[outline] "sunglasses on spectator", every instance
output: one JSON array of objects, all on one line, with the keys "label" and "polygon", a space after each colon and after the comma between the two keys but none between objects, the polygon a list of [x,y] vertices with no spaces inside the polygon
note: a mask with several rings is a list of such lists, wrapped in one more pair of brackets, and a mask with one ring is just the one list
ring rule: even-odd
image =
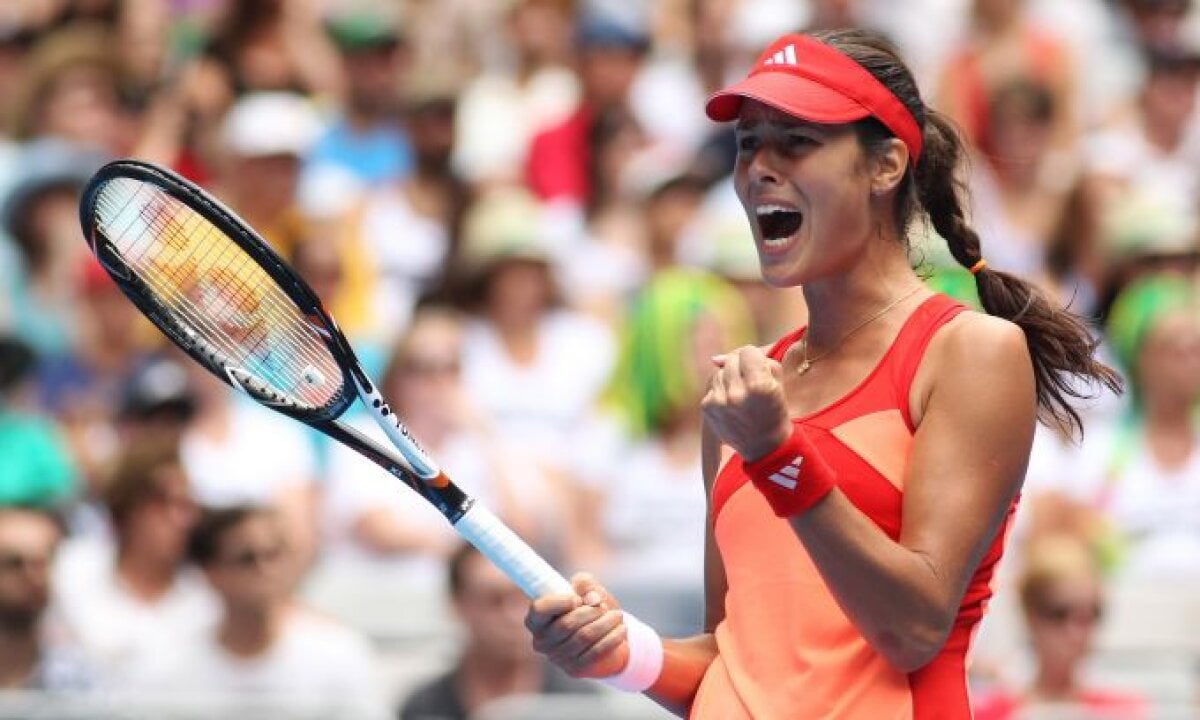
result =
[{"label": "sunglasses on spectator", "polygon": [[456,359],[425,357],[409,357],[403,364],[404,372],[410,375],[419,376],[444,375],[459,375],[461,370],[461,363]]},{"label": "sunglasses on spectator", "polygon": [[180,491],[172,491],[157,487],[148,490],[146,497],[149,502],[165,507],[172,507],[186,509],[196,509],[196,503],[189,493]]},{"label": "sunglasses on spectator", "polygon": [[0,572],[8,573],[32,570],[45,571],[51,561],[51,557],[47,555],[30,554],[13,551],[0,551]]},{"label": "sunglasses on spectator", "polygon": [[1103,618],[1103,607],[1098,603],[1093,603],[1081,605],[1074,605],[1067,603],[1045,603],[1037,608],[1036,613],[1038,617],[1054,625],[1064,625],[1070,622],[1088,625],[1094,625]]},{"label": "sunglasses on spectator", "polygon": [[227,554],[221,561],[224,564],[240,569],[246,569],[264,566],[276,562],[282,558],[286,550],[283,544],[278,544],[272,546],[260,548],[243,548]]}]

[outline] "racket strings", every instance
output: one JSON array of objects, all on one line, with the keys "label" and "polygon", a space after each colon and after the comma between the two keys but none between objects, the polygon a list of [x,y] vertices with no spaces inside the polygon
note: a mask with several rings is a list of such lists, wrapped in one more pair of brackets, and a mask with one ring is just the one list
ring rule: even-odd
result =
[{"label": "racket strings", "polygon": [[[165,269],[172,283],[165,287],[159,282],[156,289],[169,289],[177,300],[185,298],[205,307],[208,312],[198,316],[188,313],[201,322],[214,316],[237,323],[238,316],[258,309],[258,302],[244,277],[260,269],[230,241],[220,242],[225,236],[198,214],[186,212],[184,222],[176,225],[177,218],[162,212],[162,206],[143,205],[139,214],[153,232],[144,232],[139,235],[149,241],[140,248],[135,243],[130,250],[143,249],[157,237],[168,247],[186,250],[190,242],[206,248],[219,247],[218,255],[213,259],[207,249],[200,257],[186,256],[182,263],[174,263],[164,268],[160,264],[156,269]],[[256,334],[235,345],[236,349],[251,357],[266,357],[269,349],[264,347],[267,337],[261,317],[254,317],[240,329]],[[195,262],[213,268],[211,282],[188,277],[178,272],[179,266],[195,271]],[[194,291],[219,293],[214,304],[211,297],[187,297],[186,291],[181,295],[179,288],[190,288]],[[189,221],[204,232],[199,241],[186,239],[195,235],[185,225]],[[273,287],[269,278],[262,274],[258,287]],[[305,353],[309,362],[319,361],[320,354]],[[275,327],[290,331],[290,323],[277,323]],[[210,321],[202,324],[213,330],[222,329]],[[181,302],[179,309],[190,310],[187,302]],[[293,333],[285,332],[294,342],[298,337]],[[276,299],[267,294],[264,299],[271,301]],[[300,341],[300,349],[305,350],[306,343]],[[231,271],[230,261],[238,262]],[[228,325],[224,334],[231,337]],[[294,306],[286,306],[295,315]],[[275,301],[275,311],[279,310],[279,303]]]},{"label": "racket strings", "polygon": [[[204,324],[207,328],[220,330],[217,335],[233,338],[236,355],[276,362],[257,368],[260,372],[278,369],[278,360],[285,355],[277,342],[281,335],[291,346],[286,350],[299,351],[299,358],[310,366],[329,364],[336,373],[335,363],[320,363],[327,358],[323,347],[311,334],[311,330],[290,301],[276,296],[282,294],[256,263],[209,222],[180,204],[178,208],[184,211],[182,223],[176,210],[156,203],[143,205],[140,213],[152,232],[141,233],[149,240],[160,236],[166,246],[178,250],[190,250],[189,245],[202,249],[200,253],[188,253],[163,269],[168,271],[173,296],[180,301],[180,308],[188,310],[188,300],[208,311],[199,317],[217,319],[216,327],[211,320]],[[211,268],[211,277],[207,279],[196,274],[196,267]],[[290,380],[276,372],[275,380]],[[203,231],[197,240],[196,229]]]},{"label": "racket strings", "polygon": [[334,399],[342,385],[341,371],[313,327],[268,274],[243,250],[212,223],[176,199],[147,184],[119,177],[102,188],[96,200],[97,224],[139,278],[146,283],[189,335],[225,355],[230,363],[262,379],[277,392],[304,406],[322,406]]},{"label": "racket strings", "polygon": [[[321,352],[312,352],[311,339],[295,332],[297,318],[280,319],[278,302],[273,298],[256,293],[246,278],[259,268],[252,263],[246,268],[246,258],[230,252],[230,243],[221,243],[222,247],[214,259],[209,252],[189,258],[213,268],[210,280],[196,279],[194,270],[170,273],[171,284],[155,283],[156,289],[176,300],[176,308],[213,336],[205,340],[216,340],[237,358],[242,369],[253,370],[256,376],[267,376],[267,382],[307,401],[320,401],[327,398],[312,397],[314,388],[296,382],[297,367],[282,360],[287,357],[307,363],[301,376],[312,376],[310,368],[322,363]],[[152,221],[153,228],[168,238],[171,231]],[[201,313],[190,312],[193,303],[202,309]],[[205,225],[206,234],[212,232],[211,226]],[[230,260],[239,261],[231,269]],[[233,341],[222,344],[221,339]]]}]

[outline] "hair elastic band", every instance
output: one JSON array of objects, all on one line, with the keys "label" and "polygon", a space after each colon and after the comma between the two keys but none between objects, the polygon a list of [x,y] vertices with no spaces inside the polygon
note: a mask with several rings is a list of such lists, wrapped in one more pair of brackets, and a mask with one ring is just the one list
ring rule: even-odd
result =
[{"label": "hair elastic band", "polygon": [[988,265],[987,261],[982,258],[969,268],[969,272],[973,275],[977,275],[980,271]]}]

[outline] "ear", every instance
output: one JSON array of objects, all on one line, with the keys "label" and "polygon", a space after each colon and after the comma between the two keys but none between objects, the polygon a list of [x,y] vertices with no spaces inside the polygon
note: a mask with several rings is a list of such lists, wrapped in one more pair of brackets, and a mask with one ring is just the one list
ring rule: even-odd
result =
[{"label": "ear", "polygon": [[871,195],[880,196],[885,195],[895,190],[899,185],[909,165],[909,155],[907,147],[899,138],[889,138],[883,149],[872,157],[870,169],[871,173]]}]

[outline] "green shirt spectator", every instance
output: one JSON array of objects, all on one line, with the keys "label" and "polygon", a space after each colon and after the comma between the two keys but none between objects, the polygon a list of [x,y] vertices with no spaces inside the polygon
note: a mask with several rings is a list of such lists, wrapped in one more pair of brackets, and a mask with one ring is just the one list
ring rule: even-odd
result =
[{"label": "green shirt spectator", "polygon": [[22,411],[11,401],[17,396],[19,388],[32,370],[35,360],[32,351],[23,343],[15,339],[0,337],[0,458],[5,459],[0,465],[0,505],[28,505],[49,506],[63,502],[71,495],[75,482],[75,473],[66,447],[51,423],[36,416]]}]

